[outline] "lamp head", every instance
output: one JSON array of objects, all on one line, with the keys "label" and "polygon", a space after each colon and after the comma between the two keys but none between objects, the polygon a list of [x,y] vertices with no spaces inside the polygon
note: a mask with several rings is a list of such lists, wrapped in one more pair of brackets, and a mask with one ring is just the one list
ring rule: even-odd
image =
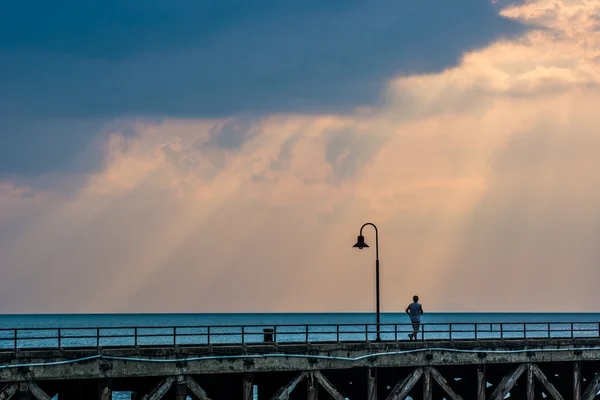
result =
[{"label": "lamp head", "polygon": [[364,237],[363,235],[359,235],[357,239],[357,243],[352,247],[360,249],[366,248],[370,247],[365,243]]}]

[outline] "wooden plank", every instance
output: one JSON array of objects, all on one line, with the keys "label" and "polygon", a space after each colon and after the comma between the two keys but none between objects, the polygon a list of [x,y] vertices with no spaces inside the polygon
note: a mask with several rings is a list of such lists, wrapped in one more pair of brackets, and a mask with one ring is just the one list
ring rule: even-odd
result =
[{"label": "wooden plank", "polygon": [[423,399],[426,400],[433,400],[432,391],[432,384],[431,377],[430,368],[425,368],[423,375]]},{"label": "wooden plank", "polygon": [[507,393],[513,388],[516,383],[517,379],[522,375],[526,368],[526,364],[521,364],[510,374],[504,377],[498,386],[494,391],[491,396],[492,400],[503,400]]},{"label": "wooden plank", "polygon": [[530,364],[533,371],[535,375],[549,393],[555,400],[564,400],[562,396],[553,384],[549,382],[546,376],[536,364]]},{"label": "wooden plank", "polygon": [[485,365],[478,365],[477,370],[477,400],[486,400],[486,391],[487,387],[486,386],[485,369]]},{"label": "wooden plank", "polygon": [[288,400],[291,394],[295,388],[302,380],[306,378],[307,374],[308,373],[304,372],[298,375],[293,379],[286,385],[279,389],[279,390],[272,398],[272,400]]},{"label": "wooden plank", "polygon": [[[185,383],[185,384],[190,391],[197,397],[201,400],[210,400],[210,399],[205,391],[191,376],[187,375],[183,378]],[[252,384],[250,387],[250,392],[252,397]]]},{"label": "wooden plank", "polygon": [[156,388],[151,392],[143,396],[141,400],[157,400],[162,399],[164,395],[168,392],[172,385],[175,380],[173,376],[167,378],[158,384]]},{"label": "wooden plank", "polygon": [[0,400],[8,400],[12,398],[17,391],[19,387],[15,384],[9,384],[5,386],[4,386],[0,392]]},{"label": "wooden plank", "polygon": [[254,375],[250,373],[246,373],[243,377],[243,400],[253,400],[253,389]]},{"label": "wooden plank", "polygon": [[377,370],[374,368],[368,368],[367,371],[367,400],[377,400]]},{"label": "wooden plank", "polygon": [[397,384],[392,391],[388,396],[386,400],[404,400],[410,391],[418,381],[423,374],[423,368],[417,368],[408,376],[402,381]]},{"label": "wooden plank", "polygon": [[583,395],[583,400],[593,400],[596,396],[596,395],[600,390],[600,374],[599,374],[594,377],[594,378],[588,385]]},{"label": "wooden plank", "polygon": [[340,394],[337,390],[319,371],[315,371],[314,376],[321,385],[331,396],[334,400],[344,400],[347,398],[346,397]]},{"label": "wooden plank", "polygon": [[581,364],[579,361],[575,361],[573,365],[573,400],[581,400],[581,396],[582,392],[581,387],[582,380],[581,371]]},{"label": "wooden plank", "polygon": [[441,374],[438,370],[432,367],[427,367],[430,373],[433,378],[438,384],[446,393],[450,398],[452,400],[462,400],[461,396],[457,395],[448,384],[445,378]]},{"label": "wooden plank", "polygon": [[533,367],[532,369],[531,364],[528,364],[527,371],[527,400],[535,400],[535,395],[534,378]]}]

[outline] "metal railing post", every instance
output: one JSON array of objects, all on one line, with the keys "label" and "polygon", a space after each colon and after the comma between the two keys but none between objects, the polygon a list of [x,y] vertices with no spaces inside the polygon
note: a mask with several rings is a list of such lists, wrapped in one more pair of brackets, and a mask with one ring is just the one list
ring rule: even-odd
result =
[{"label": "metal railing post", "polygon": [[368,335],[368,324],[365,324],[365,339],[368,343],[369,340]]},{"label": "metal railing post", "polygon": [[245,342],[245,330],[243,325],[241,328],[241,332],[242,344],[246,343]]},{"label": "metal railing post", "polygon": [[398,341],[398,325],[396,324],[394,324],[394,335],[395,341]]},{"label": "metal railing post", "polygon": [[57,336],[58,342],[58,347],[60,350],[61,346],[61,330],[62,329],[58,328]]},{"label": "metal railing post", "polygon": [[549,322],[547,325],[548,338],[552,337],[551,336],[551,325]]},{"label": "metal railing post", "polygon": [[500,336],[502,340],[504,338],[503,333],[503,323],[500,323]]},{"label": "metal railing post", "polygon": [[339,324],[337,325],[336,326],[336,334],[337,342],[340,342],[340,328]]},{"label": "metal railing post", "polygon": [[574,323],[570,323],[571,337],[572,339],[574,336]]},{"label": "metal railing post", "polygon": [[100,328],[96,328],[96,347],[99,348],[100,346]]},{"label": "metal railing post", "polygon": [[16,352],[18,345],[18,336],[17,329],[14,329],[14,349]]},{"label": "metal railing post", "polygon": [[478,338],[477,322],[476,324],[475,322],[474,327],[474,337],[476,341]]},{"label": "metal railing post", "polygon": [[173,327],[173,345],[176,346],[177,344],[176,340],[177,336],[177,328],[175,327]]},{"label": "metal railing post", "polygon": [[450,322],[449,327],[449,340],[452,340],[452,325]]},{"label": "metal railing post", "polygon": [[207,344],[210,345],[211,343],[211,339],[210,326],[208,326],[207,329]]},{"label": "metal railing post", "polygon": [[138,329],[136,326],[134,329],[134,346],[137,347],[138,347]]}]

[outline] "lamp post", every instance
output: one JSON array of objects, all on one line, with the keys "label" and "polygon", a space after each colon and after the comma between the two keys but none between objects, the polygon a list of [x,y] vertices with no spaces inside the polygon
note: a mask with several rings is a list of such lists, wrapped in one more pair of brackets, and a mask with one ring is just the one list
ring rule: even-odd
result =
[{"label": "lamp post", "polygon": [[357,243],[352,247],[360,249],[366,248],[370,247],[366,243],[364,239],[363,233],[363,229],[367,226],[371,226],[375,229],[376,239],[376,341],[381,341],[380,332],[380,288],[379,277],[380,275],[379,270],[378,235],[378,230],[376,226],[372,223],[368,222],[361,227],[359,235],[357,239]]}]

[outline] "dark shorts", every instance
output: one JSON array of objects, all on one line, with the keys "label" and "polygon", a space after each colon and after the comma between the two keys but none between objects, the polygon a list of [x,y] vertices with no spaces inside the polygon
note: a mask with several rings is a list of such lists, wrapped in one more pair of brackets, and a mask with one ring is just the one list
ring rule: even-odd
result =
[{"label": "dark shorts", "polygon": [[420,321],[412,321],[412,325],[414,330],[417,331],[419,330],[420,326]]}]

